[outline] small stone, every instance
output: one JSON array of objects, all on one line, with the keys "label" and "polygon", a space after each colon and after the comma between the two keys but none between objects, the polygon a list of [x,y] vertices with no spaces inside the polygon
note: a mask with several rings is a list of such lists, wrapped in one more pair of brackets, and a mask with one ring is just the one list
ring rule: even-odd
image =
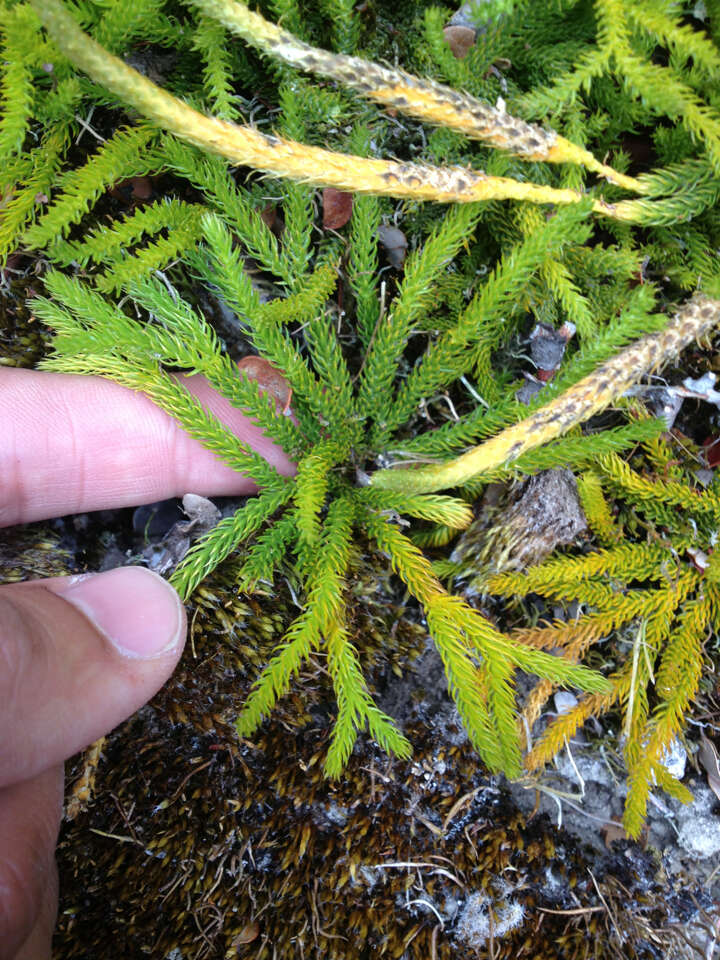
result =
[{"label": "small stone", "polygon": [[700,468],[694,472],[694,476],[703,487],[707,487],[714,480],[714,472],[710,469],[704,468]]},{"label": "small stone", "polygon": [[574,332],[574,325],[566,324],[557,331],[551,324],[538,323],[529,336],[531,357],[537,368],[537,377],[542,381],[548,381],[561,364],[567,344]]},{"label": "small stone", "polygon": [[473,28],[474,31],[485,30],[482,21],[487,22],[489,18],[485,15],[488,11],[489,5],[488,0],[469,0],[469,2],[464,2],[461,6],[451,17],[448,25],[468,27]]},{"label": "small stone", "polygon": [[720,822],[717,817],[709,815],[691,815],[686,818],[680,827],[677,840],[680,846],[694,856],[702,858],[716,857],[720,851]]},{"label": "small stone", "polygon": [[535,378],[531,378],[526,375],[526,383],[516,392],[515,396],[518,402],[528,406],[532,400],[542,389],[544,384]]},{"label": "small stone", "polygon": [[408,242],[406,237],[402,230],[393,226],[381,225],[378,230],[378,237],[380,244],[384,247],[389,263],[396,269],[401,269],[404,263],[408,246]]},{"label": "small stone", "polygon": [[707,553],[698,548],[691,548],[687,548],[687,553],[693,565],[698,572],[703,573],[707,570],[710,561]]},{"label": "small stone", "polygon": [[556,711],[559,715],[567,713],[577,705],[578,701],[574,695],[568,691],[559,691],[554,694],[554,702]]},{"label": "small stone", "polygon": [[660,762],[669,774],[679,780],[684,777],[687,760],[687,752],[678,738],[675,738],[669,745],[660,758]]},{"label": "small stone", "polygon": [[195,537],[200,533],[208,531],[217,525],[221,517],[221,512],[211,500],[199,495],[188,493],[183,496],[182,501],[183,510],[188,518],[189,522],[186,526],[186,532],[192,531]]}]

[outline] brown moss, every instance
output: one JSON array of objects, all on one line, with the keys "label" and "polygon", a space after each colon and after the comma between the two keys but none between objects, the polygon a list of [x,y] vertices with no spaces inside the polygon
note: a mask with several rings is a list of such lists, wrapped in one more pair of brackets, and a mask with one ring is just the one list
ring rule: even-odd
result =
[{"label": "brown moss", "polygon": [[73,572],[71,555],[64,549],[56,536],[44,524],[30,524],[3,530],[0,539],[0,583],[10,583],[29,579],[61,576]]},{"label": "brown moss", "polygon": [[0,271],[0,283],[2,287],[0,298],[0,365],[31,368],[45,355],[50,337],[49,329],[34,317],[26,302],[41,291],[41,283],[35,273],[36,264],[28,255],[14,254],[9,257],[6,265]]},{"label": "brown moss", "polygon": [[[318,656],[276,713],[252,741],[238,741],[231,723],[251,682],[296,611],[291,591],[282,586],[272,597],[240,597],[233,593],[229,568],[200,591],[191,617],[192,637],[176,675],[154,701],[109,738],[99,775],[96,802],[63,830],[59,851],[62,899],[55,955],[59,960],[153,957],[231,958],[438,958],[617,958],[618,946],[578,846],[541,817],[526,823],[496,780],[486,775],[468,744],[419,715],[407,729],[416,753],[410,762],[394,762],[362,741],[341,781],[329,784],[321,772],[334,709],[322,659]],[[407,677],[426,637],[416,618],[393,602],[387,581],[366,570],[354,587],[362,624],[357,641],[377,689],[391,686],[397,673]],[[527,920],[516,931],[474,947],[460,941],[453,904],[460,906],[478,891],[485,891],[499,917],[505,902],[521,903]],[[624,930],[632,928],[632,911],[641,910],[646,923],[657,928],[664,921],[663,902],[652,895],[654,866],[644,854],[645,874],[625,868],[621,878],[632,897],[614,898]],[[659,954],[624,944],[624,957],[650,958]],[[393,630],[393,652],[388,654],[382,639]],[[643,905],[637,895],[650,890],[650,905]]]}]

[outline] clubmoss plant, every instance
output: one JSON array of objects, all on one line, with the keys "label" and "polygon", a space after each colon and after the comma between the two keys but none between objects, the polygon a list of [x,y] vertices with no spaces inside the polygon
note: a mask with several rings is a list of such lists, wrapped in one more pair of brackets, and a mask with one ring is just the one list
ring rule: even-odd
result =
[{"label": "clubmoss plant", "polygon": [[[0,138],[5,203],[0,250],[40,251],[53,265],[35,312],[56,331],[47,368],[109,377],[147,394],[228,464],[255,480],[260,493],[192,549],[172,578],[185,597],[243,541],[251,546],[236,582],[244,592],[271,578],[289,556],[303,584],[303,608],[250,694],[237,729],[249,735],[269,712],[311,652],[323,652],[339,704],[325,771],[339,775],[363,726],[389,751],[406,757],[410,744],[377,705],[364,679],[344,598],[352,543],[384,557],[420,605],[443,662],[449,688],[475,747],[491,769],[517,775],[521,762],[513,679],[518,668],[536,674],[544,685],[576,684],[600,705],[618,689],[616,681],[503,632],[442,584],[422,548],[442,545],[471,521],[470,500],[488,481],[557,466],[585,469],[639,443],[657,443],[664,424],[648,419],[617,420],[600,432],[580,425],[696,338],[707,337],[720,316],[718,246],[720,57],[715,44],[716,18],[691,26],[659,0],[645,0],[628,11],[612,0],[547,8],[509,3],[462,63],[442,43],[443,10],[420,3],[402,44],[417,75],[376,64],[390,52],[346,0],[328,0],[334,28],[293,0],[270,4],[280,27],[232,0],[90,2],[71,8],[60,0],[6,3],[4,101]],[[284,478],[201,408],[183,385],[183,375],[198,373],[249,415],[299,464],[295,478]],[[526,408],[517,398],[528,319],[575,325],[578,341],[554,378]],[[256,354],[288,382],[294,418],[287,418],[258,380],[245,376],[189,293],[198,278],[232,314],[244,352]],[[171,178],[181,188],[106,222],[88,220],[112,184],[138,176]],[[80,105],[99,112],[134,109],[142,119],[117,117],[95,153],[75,163]],[[407,228],[412,250],[400,273],[379,275],[378,225],[393,218]],[[316,185],[355,193],[349,227],[320,233],[316,226]],[[149,77],[133,67],[139,40],[176,58],[166,76]],[[696,686],[696,659],[664,733],[677,730]],[[701,585],[678,601],[679,619],[710,603]],[[627,154],[634,131],[642,130],[654,154],[648,163]],[[229,163],[285,178],[282,182],[236,176]],[[261,299],[251,269],[272,279],[274,300]],[[381,115],[367,100],[435,128],[424,128]],[[229,44],[226,27],[259,48],[263,61],[242,43]],[[267,191],[275,202],[275,233],[267,225]],[[278,111],[270,124],[255,96]],[[505,77],[496,66],[499,56],[512,64]],[[419,204],[427,200],[454,204],[448,209]],[[298,69],[327,79],[313,85]]]},{"label": "clubmoss plant", "polygon": [[[600,457],[594,467],[580,475],[579,490],[587,518],[600,547],[584,556],[556,557],[524,572],[497,574],[485,578],[485,588],[498,596],[522,597],[533,591],[556,602],[576,601],[589,611],[565,622],[517,631],[516,638],[540,649],[561,649],[572,659],[581,659],[592,645],[632,624],[632,643],[612,674],[612,692],[583,697],[577,705],[551,723],[529,753],[526,764],[531,771],[541,768],[590,716],[600,716],[617,706],[621,708],[623,750],[630,778],[623,822],[629,835],[637,838],[645,817],[648,794],[654,783],[685,802],[691,798],[688,789],[669,773],[663,763],[674,739],[683,733],[685,715],[700,686],[706,638],[720,629],[720,556],[715,548],[720,515],[720,491],[716,480],[704,490],[692,475],[682,469],[674,447],[661,437],[645,445],[644,462],[631,466],[614,454]],[[552,692],[552,685],[541,681],[530,695],[524,714],[531,728]],[[611,515],[610,501],[620,507],[619,518]]]},{"label": "clubmoss plant", "polygon": [[[357,480],[387,447],[384,395],[390,394],[394,377],[395,335],[402,319],[416,312],[434,277],[465,239],[472,211],[467,207],[450,212],[439,230],[417,255],[391,308],[398,320],[374,341],[381,356],[371,352],[355,386],[325,304],[336,275],[322,262],[303,292],[263,305],[259,301],[228,230],[217,217],[207,216],[203,223],[205,246],[194,263],[245,325],[246,336],[261,356],[283,372],[291,387],[297,424],[288,419],[257,382],[240,374],[207,321],[158,280],[137,281],[131,291],[135,306],[145,312],[146,322],[135,320],[80,281],[54,271],[45,278],[51,299],[37,299],[34,310],[55,330],[54,355],[43,364],[58,371],[101,374],[145,393],[230,465],[256,481],[260,493],[193,547],[171,579],[185,597],[245,539],[256,537],[237,582],[244,590],[271,579],[279,561],[291,553],[305,583],[305,606],[251,694],[237,725],[240,734],[250,734],[285,693],[305,658],[314,650],[324,650],[338,701],[338,715],[326,764],[327,773],[337,776],[347,760],[358,732],[365,725],[384,748],[406,757],[410,745],[375,704],[363,678],[343,600],[351,544],[357,536],[367,537],[368,548],[384,554],[422,608],[446,670],[449,687],[473,742],[490,767],[517,775],[520,764],[512,675],[518,667],[557,682],[599,692],[608,686],[601,675],[521,644],[513,644],[476,611],[447,592],[432,571],[430,562],[397,524],[401,514],[457,529],[467,526],[472,516],[468,503],[455,497],[380,490]],[[235,404],[245,409],[299,463],[296,477],[287,479],[239,441],[196,402],[169,369],[202,375]],[[307,356],[300,354],[283,323],[283,314],[304,325]]]}]

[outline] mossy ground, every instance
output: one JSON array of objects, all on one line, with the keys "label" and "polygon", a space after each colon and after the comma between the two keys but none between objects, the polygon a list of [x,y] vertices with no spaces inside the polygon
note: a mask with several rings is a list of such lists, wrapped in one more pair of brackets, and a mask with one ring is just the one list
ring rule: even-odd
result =
[{"label": "mossy ground", "polygon": [[[179,669],[155,699],[109,738],[97,777],[97,794],[89,809],[63,828],[58,852],[62,900],[55,948],[57,960],[152,958],[455,958],[658,958],[666,956],[670,935],[661,928],[695,914],[707,898],[695,884],[665,878],[654,855],[629,842],[617,843],[604,860],[542,816],[523,818],[499,778],[487,776],[452,717],[450,700],[432,686],[433,672],[425,657],[425,634],[413,610],[404,610],[389,584],[359,560],[355,570],[364,657],[373,663],[372,678],[382,696],[416,690],[407,725],[416,751],[411,762],[392,761],[366,744],[354,754],[345,777],[335,785],[322,778],[322,764],[332,717],[332,691],[319,658],[254,741],[238,741],[230,724],[256,671],[293,615],[292,592],[283,588],[273,597],[239,598],[222,577],[203,588],[191,613],[191,637]],[[494,919],[474,943],[463,938],[464,911],[484,894]],[[508,911],[525,914],[517,928],[501,936]],[[397,641],[390,661],[381,640],[390,630]],[[70,783],[83,764],[78,757],[70,766]],[[619,924],[624,940],[621,946],[612,923]]]}]

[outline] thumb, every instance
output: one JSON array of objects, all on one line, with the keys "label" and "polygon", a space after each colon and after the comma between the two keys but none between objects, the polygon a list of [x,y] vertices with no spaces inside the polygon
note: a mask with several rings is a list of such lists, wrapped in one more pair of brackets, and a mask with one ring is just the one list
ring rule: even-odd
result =
[{"label": "thumb", "polygon": [[99,574],[59,578],[0,587],[0,731],[0,787],[29,779],[72,755],[106,733],[144,704],[166,681],[180,657],[185,637],[185,610],[175,590],[157,575],[141,567],[125,567]]}]

